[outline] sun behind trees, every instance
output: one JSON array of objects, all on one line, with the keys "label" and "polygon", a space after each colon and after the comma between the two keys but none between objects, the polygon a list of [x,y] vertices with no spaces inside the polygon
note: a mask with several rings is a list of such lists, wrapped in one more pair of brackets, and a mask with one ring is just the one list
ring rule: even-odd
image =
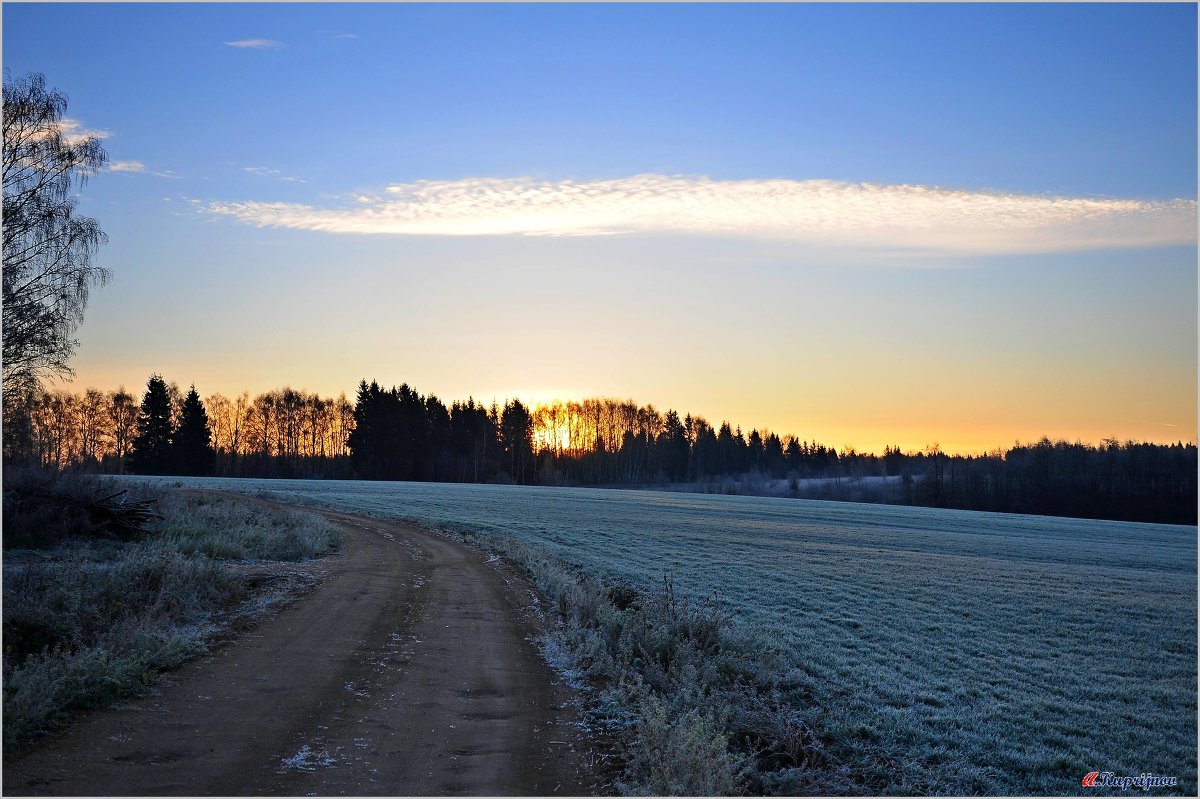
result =
[{"label": "sun behind trees", "polygon": [[53,469],[219,476],[389,480],[667,488],[707,492],[858,501],[1125,520],[1196,523],[1196,445],[1106,441],[1099,445],[1046,440],[981,455],[947,455],[935,445],[914,454],[890,446],[880,455],[835,448],[762,429],[746,432],[725,422],[716,429],[701,417],[610,398],[548,403],[531,409],[517,399],[485,405],[471,398],[448,405],[405,384],[387,389],[361,381],[354,403],[287,387],[251,397],[214,394],[202,401],[194,386],[188,393],[154,375],[140,403],[125,391],[35,392],[25,448],[31,461]]}]

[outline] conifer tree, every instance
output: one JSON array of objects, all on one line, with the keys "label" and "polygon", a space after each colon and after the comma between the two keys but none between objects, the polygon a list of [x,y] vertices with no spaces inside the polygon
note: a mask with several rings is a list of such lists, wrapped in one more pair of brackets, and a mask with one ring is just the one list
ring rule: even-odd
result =
[{"label": "conifer tree", "polygon": [[516,483],[525,484],[531,475],[533,463],[532,434],[533,430],[533,421],[531,413],[518,398],[506,403],[502,412],[499,425],[502,449],[506,456],[509,475]]},{"label": "conifer tree", "polygon": [[149,378],[146,391],[141,402],[137,425],[137,434],[134,440],[131,455],[131,467],[134,472],[140,474],[164,474],[170,472],[171,447],[174,431],[171,424],[171,405],[167,385],[161,375],[155,374]]},{"label": "conifer tree", "polygon": [[354,409],[354,425],[348,437],[347,445],[351,452],[352,462],[359,475],[366,479],[382,479],[378,462],[376,442],[378,435],[376,428],[376,410],[378,396],[380,391],[374,380],[369,387],[364,378],[359,384]]},{"label": "conifer tree", "polygon": [[172,442],[175,469],[179,474],[199,476],[211,473],[215,454],[211,442],[211,431],[206,410],[193,383],[183,402],[180,423]]}]

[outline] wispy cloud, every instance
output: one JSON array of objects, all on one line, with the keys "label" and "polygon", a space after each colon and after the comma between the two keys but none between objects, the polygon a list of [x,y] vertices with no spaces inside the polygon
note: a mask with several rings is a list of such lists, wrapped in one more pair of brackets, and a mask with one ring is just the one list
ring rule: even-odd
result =
[{"label": "wispy cloud", "polygon": [[109,163],[108,168],[110,172],[127,172],[140,173],[146,171],[146,167],[142,162],[130,160],[131,161],[113,161]]},{"label": "wispy cloud", "polygon": [[1165,245],[1196,242],[1196,201],[1188,199],[1161,201],[1061,197],[950,189],[917,185],[888,185],[817,180],[712,180],[707,178],[645,174],[623,179],[587,182],[516,179],[472,179],[448,182],[426,181],[389,185],[381,193],[362,195],[333,207],[277,202],[211,202],[206,211],[248,224],[348,234],[578,236],[642,233],[705,234],[814,244],[978,254],[1057,251],[1109,247]]},{"label": "wispy cloud", "polygon": [[350,33],[342,33],[334,35],[334,38],[339,39],[343,39],[348,40],[355,39],[359,38],[358,34]]},{"label": "wispy cloud", "polygon": [[[67,146],[73,147],[81,144],[90,139],[107,139],[112,135],[109,131],[86,128],[80,121],[64,117],[31,130],[27,134],[32,141],[44,141],[55,135],[61,137],[61,142]],[[36,170],[44,170],[53,169],[52,165],[39,160],[37,151],[16,153],[17,162],[21,168],[28,168]],[[98,170],[86,164],[79,164],[79,169],[86,174],[95,174]]]},{"label": "wispy cloud", "polygon": [[224,42],[225,46],[247,49],[278,49],[284,47],[281,42],[274,40],[259,38]]},{"label": "wispy cloud", "polygon": [[79,120],[64,117],[58,121],[57,126],[66,143],[72,145],[80,142],[88,138],[103,139],[109,138],[112,134],[106,130],[98,130],[86,128]]},{"label": "wispy cloud", "polygon": [[113,161],[108,164],[108,171],[122,173],[131,173],[148,174],[160,177],[177,178],[179,176],[172,172],[168,171],[149,169],[144,163],[134,160],[123,160],[121,161]]},{"label": "wispy cloud", "polygon": [[265,177],[269,177],[288,182],[305,183],[304,179],[294,176],[286,175],[279,170],[265,167],[250,166],[248,167],[243,167],[243,171],[249,173]]}]

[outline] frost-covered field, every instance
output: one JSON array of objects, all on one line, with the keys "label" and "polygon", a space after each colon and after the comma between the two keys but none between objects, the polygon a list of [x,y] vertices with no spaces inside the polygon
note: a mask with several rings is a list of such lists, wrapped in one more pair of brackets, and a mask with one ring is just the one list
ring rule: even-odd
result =
[{"label": "frost-covered field", "polygon": [[405,483],[182,479],[185,484],[252,493],[267,491],[281,499],[512,537],[588,569],[648,586],[670,573],[678,589],[697,597],[715,592],[737,617],[784,647],[818,701],[854,721],[843,733],[892,751],[898,762],[981,779],[987,793],[1104,793],[1079,784],[1091,770],[1138,777],[1146,772],[1181,778],[1175,793],[1195,794],[1197,738],[1197,528],[780,499],[605,490]]}]

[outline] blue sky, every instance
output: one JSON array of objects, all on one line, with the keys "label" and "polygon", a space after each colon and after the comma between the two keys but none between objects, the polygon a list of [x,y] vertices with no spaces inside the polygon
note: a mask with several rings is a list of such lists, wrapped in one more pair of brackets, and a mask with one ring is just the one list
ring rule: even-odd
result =
[{"label": "blue sky", "polygon": [[[1189,5],[674,5],[453,6],[268,4],[200,5],[90,4],[59,6],[15,4],[5,8],[4,63],[16,72],[39,68],[55,84],[69,87],[76,115],[117,129],[111,152],[208,178],[225,160],[273,162],[344,185],[372,184],[382,171],[390,180],[516,175],[592,179],[648,172],[706,174],[713,178],[800,177],[1163,198],[1196,194],[1195,9]],[[232,49],[221,42],[260,38],[281,43],[276,50]],[[336,166],[326,157],[331,140],[340,144]],[[229,138],[239,124],[251,135]]]},{"label": "blue sky", "polygon": [[[80,204],[111,236],[101,260],[115,268],[115,283],[94,294],[76,363],[80,384],[140,385],[152,369],[206,392],[261,390],[286,383],[334,394],[364,377],[409,382],[446,396],[615,394],[870,449],[886,442],[984,448],[1043,433],[1073,437],[1195,438],[1196,357],[1196,9],[1194,5],[622,5],[4,4],[3,65],[15,74],[37,69],[70,97],[70,117],[100,132],[116,170],[93,178]],[[742,380],[713,379],[715,367],[745,376]]]}]

